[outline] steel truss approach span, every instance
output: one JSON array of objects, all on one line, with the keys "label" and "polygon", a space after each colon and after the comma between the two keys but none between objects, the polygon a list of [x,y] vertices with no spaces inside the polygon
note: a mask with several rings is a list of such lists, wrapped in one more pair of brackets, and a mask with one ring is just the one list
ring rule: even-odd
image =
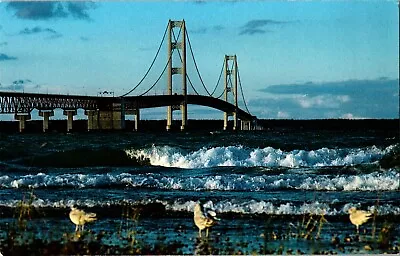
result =
[{"label": "steel truss approach span", "polygon": [[96,97],[73,95],[66,95],[44,94],[27,93],[5,92],[0,92],[0,114],[5,114],[30,113],[33,109],[44,110],[52,110],[57,108],[64,109],[76,109],[81,108],[87,110],[94,110],[99,108],[99,101]]}]

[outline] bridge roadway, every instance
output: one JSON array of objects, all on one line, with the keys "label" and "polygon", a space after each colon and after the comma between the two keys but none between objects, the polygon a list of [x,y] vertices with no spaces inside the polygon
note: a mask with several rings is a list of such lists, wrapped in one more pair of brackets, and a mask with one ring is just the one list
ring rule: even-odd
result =
[{"label": "bridge roadway", "polygon": [[[80,108],[86,111],[102,111],[121,112],[123,108],[126,113],[138,113],[140,109],[170,106],[180,106],[184,101],[184,95],[164,95],[142,96],[112,97],[73,95],[41,94],[35,93],[0,92],[0,114],[29,114],[34,108],[42,112],[51,111],[58,108],[67,111],[75,111]],[[250,122],[257,118],[239,108],[237,110],[234,105],[219,99],[207,96],[197,95],[187,95],[187,104],[198,105],[209,107],[231,114],[236,111],[239,120]],[[53,114],[44,114],[45,119]]]},{"label": "bridge roadway", "polygon": [[[64,109],[77,109],[81,108],[85,110],[113,110],[113,104],[124,102],[126,110],[132,110],[146,108],[151,108],[175,105],[180,105],[184,100],[184,95],[164,95],[142,96],[112,97],[87,96],[79,95],[66,95],[48,94],[28,93],[6,92],[0,92],[0,114],[28,113],[34,109],[43,110],[53,110],[57,108]],[[198,95],[187,95],[187,104],[206,106],[217,109],[221,111],[231,113],[235,112],[235,106],[228,102],[208,96]],[[239,119],[249,121],[253,121],[256,117],[238,108],[237,113]]]}]

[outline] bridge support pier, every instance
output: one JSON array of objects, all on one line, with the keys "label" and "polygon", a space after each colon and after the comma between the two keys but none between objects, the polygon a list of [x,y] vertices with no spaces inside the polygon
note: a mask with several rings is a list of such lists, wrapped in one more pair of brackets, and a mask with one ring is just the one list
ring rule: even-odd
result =
[{"label": "bridge support pier", "polygon": [[249,121],[241,120],[241,130],[244,130],[248,131],[252,129],[251,125],[251,121]]},{"label": "bridge support pier", "polygon": [[54,111],[52,110],[39,110],[39,116],[42,116],[43,118],[43,132],[47,132],[47,131],[49,128],[49,118],[52,116],[54,116]]},{"label": "bridge support pier", "polygon": [[75,110],[64,110],[62,114],[67,116],[67,132],[71,132],[73,128],[73,115],[74,117],[77,113],[77,111]]},{"label": "bridge support pier", "polygon": [[25,130],[25,126],[26,122],[25,124],[26,121],[31,119],[31,117],[30,113],[16,113],[14,117],[15,119],[19,121],[19,132],[23,133],[22,132]]},{"label": "bridge support pier", "polygon": [[224,123],[223,130],[227,130],[228,125],[228,121],[229,115],[227,112],[224,112]]},{"label": "bridge support pier", "polygon": [[183,131],[186,129],[187,121],[187,104],[183,104],[181,105],[182,121],[180,130]]},{"label": "bridge support pier", "polygon": [[168,106],[167,109],[167,123],[166,130],[169,131],[171,130],[172,122],[172,106]]},{"label": "bridge support pier", "polygon": [[98,111],[96,110],[85,110],[85,115],[89,116],[88,117],[88,131],[95,130],[99,129],[98,122],[98,117],[97,119]]},{"label": "bridge support pier", "polygon": [[241,128],[239,126],[238,128],[238,123],[237,112],[234,112],[233,115],[233,130],[235,131],[239,129]]},{"label": "bridge support pier", "polygon": [[138,131],[139,129],[140,113],[140,109],[136,109],[135,112],[135,131]]}]

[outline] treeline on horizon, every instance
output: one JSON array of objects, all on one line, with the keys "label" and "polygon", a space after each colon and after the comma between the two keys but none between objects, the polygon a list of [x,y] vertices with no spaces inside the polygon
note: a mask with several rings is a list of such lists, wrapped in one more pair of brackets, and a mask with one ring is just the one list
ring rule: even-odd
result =
[{"label": "treeline on horizon", "polygon": [[[263,130],[288,129],[313,130],[368,130],[395,131],[399,131],[399,119],[309,119],[305,120],[293,119],[258,119],[257,126]],[[188,120],[187,131],[221,131],[223,127],[223,120],[213,120]],[[139,124],[139,131],[144,132],[161,132],[165,131],[166,125],[166,120],[141,120]],[[66,132],[66,120],[49,120],[49,128],[48,132]],[[29,133],[42,132],[42,120],[28,120],[26,124],[25,132]],[[18,121],[0,121],[0,132],[18,132]],[[87,120],[73,120],[73,132],[87,132]],[[130,120],[126,120],[124,131],[134,131],[134,121]],[[179,131],[180,127],[180,120],[173,120],[172,131]],[[228,124],[228,130],[232,130],[233,122],[231,119]]]}]

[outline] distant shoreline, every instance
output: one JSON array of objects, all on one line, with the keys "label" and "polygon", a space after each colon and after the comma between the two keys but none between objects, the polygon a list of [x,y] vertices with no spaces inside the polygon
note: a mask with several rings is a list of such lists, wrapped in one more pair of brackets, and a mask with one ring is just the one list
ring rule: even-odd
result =
[{"label": "distant shoreline", "polygon": [[[263,126],[264,130],[287,129],[316,130],[360,130],[375,130],[398,133],[399,129],[399,119],[356,119],[352,120],[348,119],[311,119],[307,120],[287,119],[260,119],[257,124]],[[223,120],[189,120],[187,131],[222,131],[223,124]],[[140,132],[161,132],[165,131],[166,124],[166,120],[140,120]],[[42,133],[42,120],[31,120],[26,122],[25,133]],[[4,132],[9,133],[18,132],[18,121],[0,121],[0,132]],[[49,120],[49,132],[66,132],[66,120]],[[87,120],[74,120],[73,127],[73,132],[87,132]],[[126,120],[126,127],[123,131],[134,131],[134,121]],[[180,120],[173,121],[173,131],[179,131],[180,124]],[[229,121],[228,130],[232,130],[233,121]]]}]

